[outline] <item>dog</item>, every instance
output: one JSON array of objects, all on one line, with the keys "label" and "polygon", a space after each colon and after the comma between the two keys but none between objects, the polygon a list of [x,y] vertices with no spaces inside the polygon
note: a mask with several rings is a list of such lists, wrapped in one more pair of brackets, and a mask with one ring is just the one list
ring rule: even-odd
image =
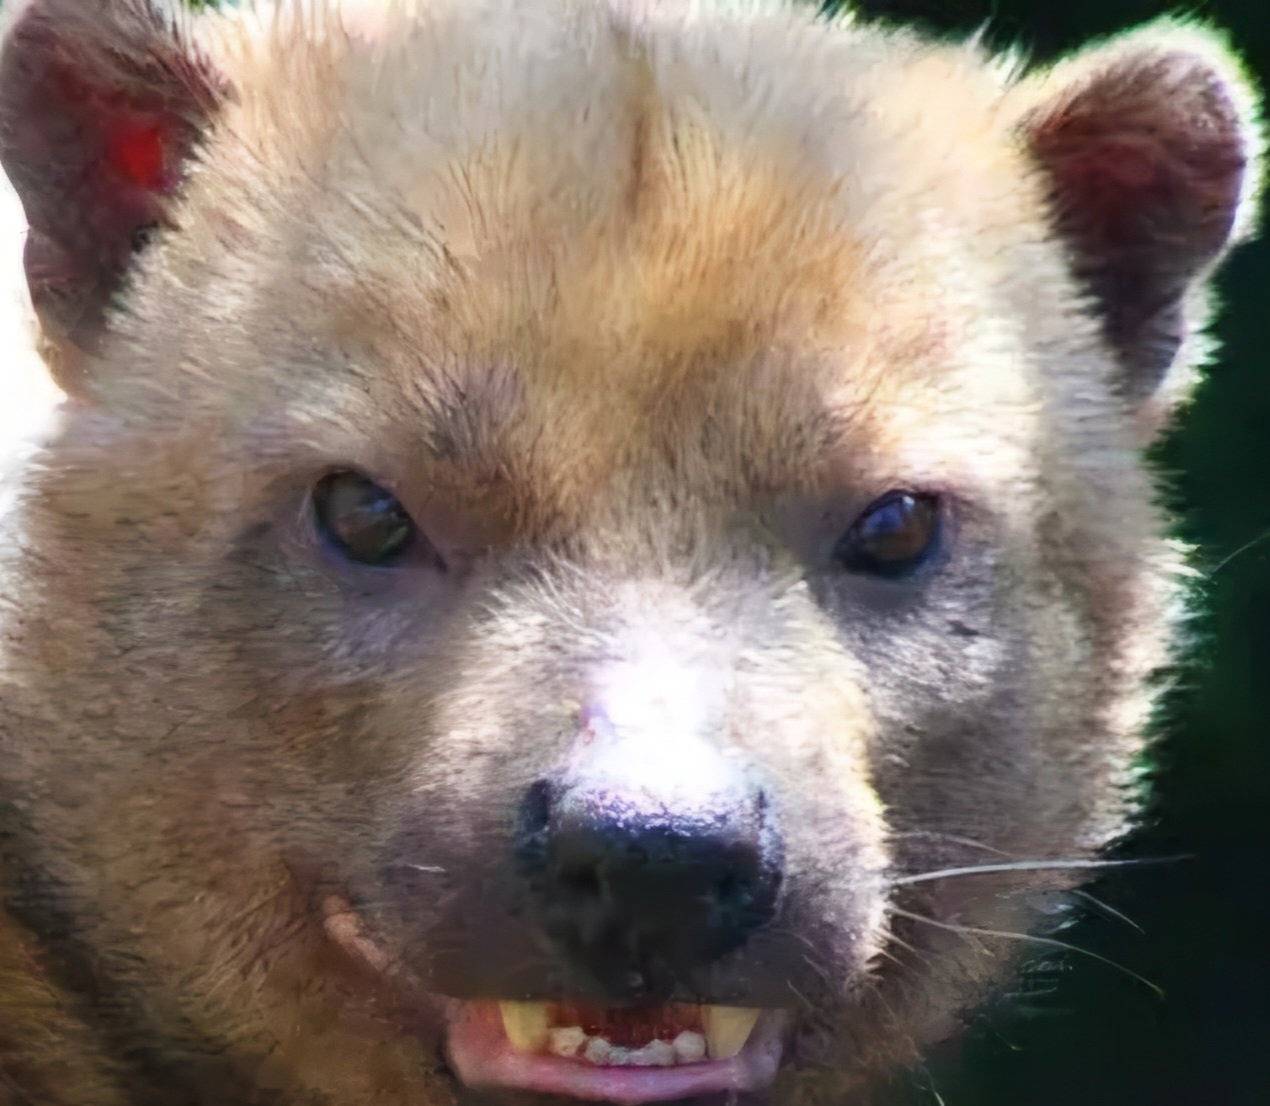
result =
[{"label": "dog", "polygon": [[710,5],[553,0],[283,1],[194,15],[144,0],[25,0],[7,5],[0,49],[0,157],[28,226],[21,261],[34,338],[14,313],[11,359],[38,357],[63,397],[12,469],[0,543],[1,1102],[67,1106],[413,1106],[457,1103],[854,1102],[950,1033],[1007,974],[1043,892],[1075,886],[1132,824],[1144,732],[1184,607],[1185,550],[1171,542],[1142,453],[1186,398],[1206,350],[1207,288],[1217,264],[1252,229],[1260,151],[1255,94],[1230,53],[1203,27],[1160,21],[1035,72],[1015,58],[771,1]]}]

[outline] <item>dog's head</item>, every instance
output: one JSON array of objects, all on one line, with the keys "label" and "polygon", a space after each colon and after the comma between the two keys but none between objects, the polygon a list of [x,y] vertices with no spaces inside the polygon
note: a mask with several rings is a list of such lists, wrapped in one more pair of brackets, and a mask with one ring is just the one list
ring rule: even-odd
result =
[{"label": "dog's head", "polygon": [[342,1103],[437,1102],[466,1089],[634,1103],[732,1093],[841,1091],[945,1032],[993,974],[984,947],[1028,924],[1030,901],[1123,830],[1149,697],[1145,677],[1165,658],[1175,570],[1137,454],[1188,385],[1208,274],[1247,221],[1255,152],[1248,94],[1224,53],[1199,31],[1159,24],[1029,78],[969,47],[937,45],[773,6],[687,14],[586,3],[430,3],[336,11],[309,4],[180,19],[135,0],[30,0],[13,11],[0,58],[0,155],[29,215],[26,270],[49,361],[69,395],[58,432],[27,479],[3,570],[21,584],[21,614],[6,625],[4,753],[34,895],[11,898],[36,930],[54,913],[104,952],[91,965],[123,1039],[144,1043],[151,1078],[197,1078]]}]

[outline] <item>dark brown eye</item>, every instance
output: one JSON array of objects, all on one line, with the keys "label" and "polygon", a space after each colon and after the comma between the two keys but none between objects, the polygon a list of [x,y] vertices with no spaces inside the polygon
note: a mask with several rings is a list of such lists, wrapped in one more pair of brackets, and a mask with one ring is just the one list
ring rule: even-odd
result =
[{"label": "dark brown eye", "polygon": [[938,497],[899,491],[889,493],[870,506],[857,520],[837,544],[833,555],[847,570],[894,578],[909,574],[927,562],[940,545],[941,515]]},{"label": "dark brown eye", "polygon": [[379,566],[389,565],[401,559],[419,539],[415,524],[399,501],[390,492],[355,472],[343,471],[327,475],[313,489],[313,506],[316,523],[321,534],[342,555],[358,563]]}]

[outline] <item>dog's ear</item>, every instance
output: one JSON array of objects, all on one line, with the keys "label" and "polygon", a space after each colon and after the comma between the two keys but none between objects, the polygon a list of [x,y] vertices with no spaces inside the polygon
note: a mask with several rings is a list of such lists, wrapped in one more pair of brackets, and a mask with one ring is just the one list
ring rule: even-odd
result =
[{"label": "dog's ear", "polygon": [[154,230],[163,226],[186,159],[226,92],[220,78],[188,42],[188,17],[145,0],[23,0],[6,12],[0,48],[0,160],[22,203],[29,226],[24,262],[32,301],[39,318],[44,349],[62,386],[74,392],[84,350],[91,349],[102,327],[106,309],[125,278],[134,257]]},{"label": "dog's ear", "polygon": [[1107,340],[1121,361],[1123,392],[1138,411],[1146,433],[1154,432],[1189,387],[1196,358],[1195,337],[1204,322],[1207,279],[1230,245],[1249,231],[1261,148],[1254,99],[1236,61],[1210,33],[1170,22],[1155,24],[1084,52],[1019,85],[1021,133],[1047,178],[1056,230],[1067,242],[1075,270],[1096,302]]}]

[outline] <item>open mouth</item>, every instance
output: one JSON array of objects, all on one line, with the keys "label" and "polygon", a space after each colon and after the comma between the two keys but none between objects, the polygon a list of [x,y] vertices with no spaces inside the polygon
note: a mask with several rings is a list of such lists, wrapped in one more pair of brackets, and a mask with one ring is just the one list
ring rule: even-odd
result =
[{"label": "open mouth", "polygon": [[[449,998],[441,1000],[445,1013],[448,1058],[457,1077],[468,1086],[517,1090],[623,1104],[661,1101],[730,1092],[757,1092],[772,1082],[780,1064],[788,1018],[783,1009],[674,1003],[621,1007],[563,1001],[470,1000]],[[388,958],[366,935],[346,900],[333,896],[326,903],[325,929],[334,942],[378,972],[386,969]]]},{"label": "open mouth", "polygon": [[626,1104],[673,1099],[731,1091],[755,1091],[771,1082],[780,1063],[783,1011],[736,1007],[677,1004],[616,1009],[576,1003],[450,1000],[448,1023],[448,1051],[456,1074],[470,1086],[507,1088]]}]

